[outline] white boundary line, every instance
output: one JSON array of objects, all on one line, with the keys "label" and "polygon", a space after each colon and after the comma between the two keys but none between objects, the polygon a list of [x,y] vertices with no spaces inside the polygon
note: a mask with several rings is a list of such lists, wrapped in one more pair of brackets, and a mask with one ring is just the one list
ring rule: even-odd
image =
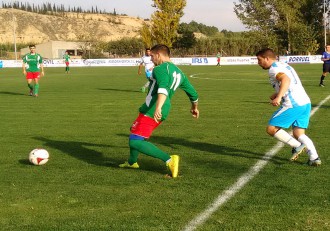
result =
[{"label": "white boundary line", "polygon": [[[238,179],[235,183],[217,197],[212,204],[211,204],[202,212],[192,220],[188,224],[184,229],[184,231],[192,231],[206,222],[214,212],[215,212],[224,204],[229,200],[237,193],[251,180],[260,172],[269,161],[272,157],[276,155],[284,145],[282,142],[278,142],[276,145],[263,156],[262,160],[260,160],[253,166],[249,170],[249,171],[244,174],[240,177]],[[320,102],[311,112],[312,117],[320,107],[330,99],[330,94],[325,99]]]}]

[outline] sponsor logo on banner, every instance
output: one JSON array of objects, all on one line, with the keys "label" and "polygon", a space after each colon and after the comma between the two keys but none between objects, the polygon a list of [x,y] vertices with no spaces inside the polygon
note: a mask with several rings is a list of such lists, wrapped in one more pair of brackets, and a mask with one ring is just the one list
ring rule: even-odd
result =
[{"label": "sponsor logo on banner", "polygon": [[223,57],[221,62],[226,64],[227,65],[238,65],[253,64],[257,64],[257,58],[255,57]]},{"label": "sponsor logo on banner", "polygon": [[314,56],[310,56],[310,63],[323,63],[322,59],[321,61],[322,55],[312,55]]},{"label": "sponsor logo on banner", "polygon": [[102,59],[86,59],[82,61],[84,62],[83,63],[88,66],[97,65],[99,65],[106,64],[106,60]]},{"label": "sponsor logo on banner", "polygon": [[208,58],[192,58],[192,63],[193,65],[197,65],[208,64],[209,62],[208,63]]},{"label": "sponsor logo on banner", "polygon": [[45,65],[50,64],[54,64],[54,61],[51,59],[44,59],[43,62],[43,64],[47,64]]},{"label": "sponsor logo on banner", "polygon": [[171,58],[171,60],[174,64],[179,65],[191,65],[192,60],[190,59],[192,58]]},{"label": "sponsor logo on banner", "polygon": [[139,64],[139,60],[137,59],[86,59],[82,61],[85,66],[135,66]]},{"label": "sponsor logo on banner", "polygon": [[290,56],[288,62],[291,63],[310,63],[310,57],[308,56]]}]

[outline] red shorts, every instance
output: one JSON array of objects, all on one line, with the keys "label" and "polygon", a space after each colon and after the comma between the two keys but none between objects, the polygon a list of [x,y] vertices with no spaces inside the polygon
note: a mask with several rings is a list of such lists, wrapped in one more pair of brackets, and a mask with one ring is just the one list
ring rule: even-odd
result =
[{"label": "red shorts", "polygon": [[220,58],[217,58],[217,62],[219,63],[220,62]]},{"label": "red shorts", "polygon": [[69,62],[65,62],[66,66],[69,66]]},{"label": "red shorts", "polygon": [[131,134],[132,134],[144,137],[145,138],[149,138],[151,135],[154,129],[155,129],[162,123],[160,122],[157,123],[154,119],[144,115],[145,114],[140,113],[136,120],[133,123],[131,127]]},{"label": "red shorts", "polygon": [[40,72],[27,72],[26,77],[26,79],[35,79],[40,77]]}]

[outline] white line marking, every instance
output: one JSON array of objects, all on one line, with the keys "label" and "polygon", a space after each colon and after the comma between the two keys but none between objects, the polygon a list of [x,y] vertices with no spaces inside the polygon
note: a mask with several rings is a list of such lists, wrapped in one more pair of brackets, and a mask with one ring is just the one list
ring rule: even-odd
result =
[{"label": "white line marking", "polygon": [[[237,193],[251,180],[260,172],[269,161],[272,157],[276,155],[284,145],[282,142],[278,142],[276,145],[263,156],[262,160],[259,160],[255,165],[250,168],[248,172],[244,174],[231,186],[217,197],[211,205],[192,220],[188,224],[184,229],[184,231],[193,231],[199,226],[206,222],[208,218]],[[325,99],[320,102],[311,112],[312,117],[318,109],[325,103],[330,99],[330,94]]]},{"label": "white line marking", "polygon": [[311,118],[313,116],[320,107],[330,99],[330,95],[329,95],[323,100],[315,107],[313,109],[311,112]]}]

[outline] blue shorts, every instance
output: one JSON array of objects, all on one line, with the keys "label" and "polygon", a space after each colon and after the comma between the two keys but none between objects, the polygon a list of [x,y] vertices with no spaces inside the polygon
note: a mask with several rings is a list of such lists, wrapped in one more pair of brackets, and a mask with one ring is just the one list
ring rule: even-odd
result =
[{"label": "blue shorts", "polygon": [[274,126],[282,128],[297,127],[305,129],[307,129],[307,126],[308,128],[311,109],[311,104],[306,104],[306,105],[295,107],[294,108],[280,107],[272,116],[268,124]]},{"label": "blue shorts", "polygon": [[148,70],[146,70],[145,74],[147,79],[149,79],[152,75],[152,71]]}]

